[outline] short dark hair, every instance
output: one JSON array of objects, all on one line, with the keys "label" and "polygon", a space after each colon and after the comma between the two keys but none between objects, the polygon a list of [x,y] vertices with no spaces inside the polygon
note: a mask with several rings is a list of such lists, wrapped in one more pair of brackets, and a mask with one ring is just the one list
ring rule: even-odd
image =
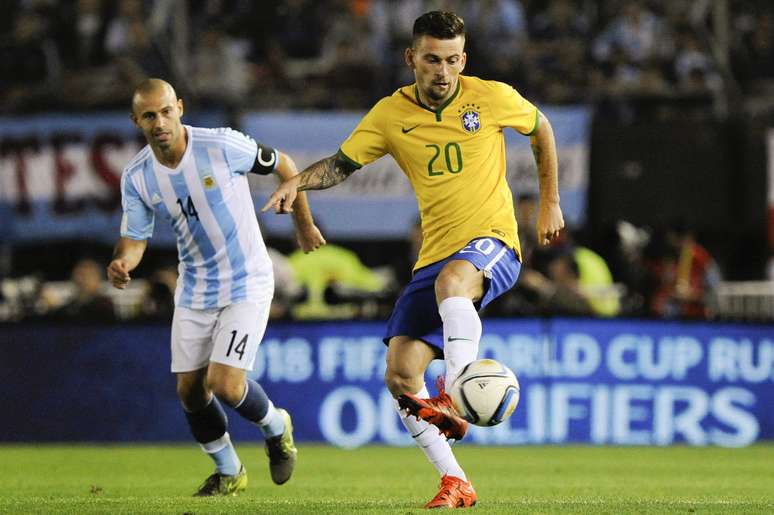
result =
[{"label": "short dark hair", "polygon": [[460,35],[465,36],[465,27],[463,19],[454,13],[446,11],[432,11],[424,14],[415,20],[413,27],[413,33],[412,44],[416,42],[420,37],[427,35],[439,39],[453,39]]}]

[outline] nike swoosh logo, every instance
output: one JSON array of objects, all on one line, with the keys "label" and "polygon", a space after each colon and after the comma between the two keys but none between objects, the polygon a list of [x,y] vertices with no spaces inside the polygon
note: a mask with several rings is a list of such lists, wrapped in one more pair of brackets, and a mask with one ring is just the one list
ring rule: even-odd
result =
[{"label": "nike swoosh logo", "polygon": [[472,341],[471,339],[459,337],[449,337],[447,341],[449,342],[458,341]]},{"label": "nike swoosh logo", "polygon": [[418,124],[414,126],[409,128],[401,128],[403,134],[406,134],[410,132],[422,124]]}]

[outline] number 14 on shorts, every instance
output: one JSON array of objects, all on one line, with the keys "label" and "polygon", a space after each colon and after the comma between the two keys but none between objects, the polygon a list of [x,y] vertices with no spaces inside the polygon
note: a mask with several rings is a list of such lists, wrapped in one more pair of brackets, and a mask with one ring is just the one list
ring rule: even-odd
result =
[{"label": "number 14 on shorts", "polygon": [[[238,331],[234,330],[231,333],[231,337],[229,345],[226,354],[227,358],[231,357],[232,353],[239,356],[238,359],[241,360],[243,358],[249,335],[245,333],[241,340],[238,340]],[[234,343],[238,341],[238,343]]]}]

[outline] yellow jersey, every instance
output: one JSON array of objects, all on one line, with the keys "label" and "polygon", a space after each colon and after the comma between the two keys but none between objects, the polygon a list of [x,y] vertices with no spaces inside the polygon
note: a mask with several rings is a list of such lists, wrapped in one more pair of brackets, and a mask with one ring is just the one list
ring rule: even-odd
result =
[{"label": "yellow jersey", "polygon": [[390,96],[382,99],[371,109],[341,146],[339,155],[359,168],[389,153],[407,176],[415,192],[420,212],[423,242],[414,270],[442,260],[460,250],[471,240],[481,237],[495,237],[520,253],[511,191],[506,181],[506,151],[503,128],[510,127],[525,135],[531,135],[537,128],[539,114],[538,109],[507,84],[459,75],[457,89],[445,103],[434,111],[420,102],[415,84],[400,88]]}]

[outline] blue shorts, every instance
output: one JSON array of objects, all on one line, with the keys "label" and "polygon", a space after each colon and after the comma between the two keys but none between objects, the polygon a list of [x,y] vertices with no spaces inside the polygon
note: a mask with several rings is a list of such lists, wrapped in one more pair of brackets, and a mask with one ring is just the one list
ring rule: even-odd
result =
[{"label": "blue shorts", "polygon": [[467,260],[479,270],[484,272],[484,295],[476,305],[477,309],[483,308],[494,299],[513,287],[518,277],[521,265],[514,250],[508,247],[498,239],[486,237],[472,240],[466,247],[443,260],[417,270],[397,301],[387,325],[384,341],[387,345],[390,338],[397,336],[408,336],[422,340],[443,351],[443,329],[435,295],[435,281],[442,268],[451,260]]}]

